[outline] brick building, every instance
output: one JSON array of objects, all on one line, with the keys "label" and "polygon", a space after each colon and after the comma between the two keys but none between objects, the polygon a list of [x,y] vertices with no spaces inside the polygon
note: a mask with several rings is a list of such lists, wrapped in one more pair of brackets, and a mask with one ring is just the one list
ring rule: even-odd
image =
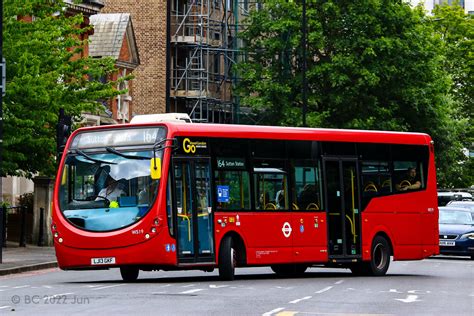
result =
[{"label": "brick building", "polygon": [[246,0],[143,0],[139,2],[135,0],[106,0],[102,12],[113,13],[129,12],[133,18],[138,48],[140,52],[140,64],[135,72],[135,89],[132,95],[134,102],[135,114],[145,114],[171,112],[187,112],[195,122],[238,122],[239,104],[232,94],[235,78],[232,74],[232,67],[239,57],[237,53],[240,47],[240,43],[236,36],[244,19],[252,5]]},{"label": "brick building", "polygon": [[[117,14],[97,14],[90,17],[90,22],[94,27],[94,34],[90,36],[89,51],[90,56],[96,58],[110,57],[114,59],[116,67],[119,70],[111,76],[110,80],[115,81],[119,79],[132,74],[139,64],[139,58],[131,16],[127,13],[119,13]],[[108,110],[111,115],[112,119],[120,123],[126,123],[131,121],[133,109],[133,100],[131,96],[134,90],[133,80],[120,81],[118,88],[121,90],[127,89],[126,93],[118,96],[109,101]],[[102,119],[99,117],[89,116],[87,120]]]},{"label": "brick building", "polygon": [[140,53],[140,64],[134,72],[134,89],[132,95],[134,106],[133,114],[141,114],[162,113],[166,112],[166,86],[167,82],[166,69],[166,1],[162,0],[142,0],[138,2],[134,0],[105,0],[105,6],[100,13],[130,13],[133,20],[137,46]]}]

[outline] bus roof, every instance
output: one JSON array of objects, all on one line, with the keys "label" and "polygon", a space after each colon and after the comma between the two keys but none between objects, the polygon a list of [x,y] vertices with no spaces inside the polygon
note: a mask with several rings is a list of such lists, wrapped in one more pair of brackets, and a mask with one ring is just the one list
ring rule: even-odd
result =
[{"label": "bus roof", "polygon": [[219,137],[238,138],[251,138],[289,140],[302,140],[325,141],[348,142],[385,143],[426,145],[431,142],[431,138],[428,134],[418,133],[360,130],[338,129],[313,128],[285,127],[246,125],[214,124],[201,124],[165,123],[170,132],[169,136]]},{"label": "bus roof", "polygon": [[387,143],[398,144],[428,145],[431,141],[431,137],[427,134],[421,133],[397,132],[386,131],[364,130],[335,129],[319,128],[283,127],[270,126],[250,125],[215,124],[197,123],[186,123],[178,121],[174,122],[147,123],[139,124],[115,125],[95,127],[83,128],[80,131],[85,131],[100,130],[106,128],[129,128],[143,126],[166,126],[169,132],[168,137],[186,136],[195,137],[237,138],[262,139],[293,140],[328,141],[341,142]]}]

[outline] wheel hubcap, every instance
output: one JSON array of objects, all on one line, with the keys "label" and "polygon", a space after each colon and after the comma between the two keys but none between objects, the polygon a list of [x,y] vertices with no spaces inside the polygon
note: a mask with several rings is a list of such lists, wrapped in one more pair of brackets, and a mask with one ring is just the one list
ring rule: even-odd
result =
[{"label": "wheel hubcap", "polygon": [[382,244],[377,244],[374,249],[373,254],[373,259],[375,267],[380,270],[381,269],[383,269],[386,263],[385,248]]}]

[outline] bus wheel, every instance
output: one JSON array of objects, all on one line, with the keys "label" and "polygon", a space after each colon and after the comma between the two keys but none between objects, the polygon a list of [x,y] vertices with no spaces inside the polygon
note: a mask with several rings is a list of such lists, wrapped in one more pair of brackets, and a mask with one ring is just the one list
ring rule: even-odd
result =
[{"label": "bus wheel", "polygon": [[233,247],[233,242],[231,236],[225,236],[221,243],[219,254],[219,261],[218,265],[219,269],[219,276],[221,280],[230,281],[234,280],[235,273],[236,259],[236,253]]},{"label": "bus wheel", "polygon": [[125,267],[120,267],[120,271],[122,278],[125,282],[132,282],[137,280],[139,274],[139,270],[138,267],[130,266],[123,266]]},{"label": "bus wheel", "polygon": [[370,262],[367,263],[367,269],[370,275],[377,276],[381,276],[385,275],[389,267],[390,263],[390,257],[391,251],[390,246],[388,242],[384,237],[380,236],[376,236],[373,241],[372,246],[372,253]]}]

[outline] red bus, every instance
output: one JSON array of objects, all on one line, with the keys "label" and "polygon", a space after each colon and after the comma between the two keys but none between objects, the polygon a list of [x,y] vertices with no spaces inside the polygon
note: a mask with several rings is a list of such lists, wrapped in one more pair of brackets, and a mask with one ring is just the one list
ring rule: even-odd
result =
[{"label": "red bus", "polygon": [[233,280],[235,267],[268,266],[279,275],[301,274],[309,267],[318,265],[351,269],[355,275],[386,275],[392,255],[394,260],[413,260],[422,259],[439,253],[437,197],[433,142],[427,134],[372,131],[205,124],[177,122],[160,122],[85,128],[76,130],[69,139],[59,167],[54,191],[52,231],[59,267],[66,270],[119,268],[124,281],[136,280],[140,271],[197,269],[211,272],[217,267],[222,280]]}]

